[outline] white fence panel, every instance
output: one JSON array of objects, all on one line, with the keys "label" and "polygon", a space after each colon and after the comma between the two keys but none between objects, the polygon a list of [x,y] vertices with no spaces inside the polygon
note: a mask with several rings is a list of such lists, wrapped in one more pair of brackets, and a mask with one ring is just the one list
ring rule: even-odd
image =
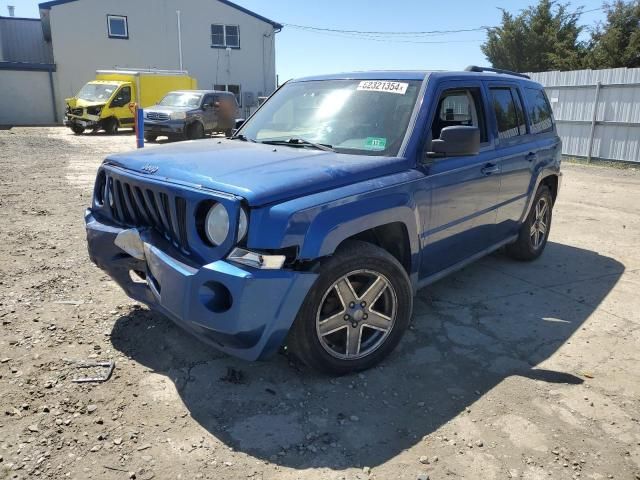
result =
[{"label": "white fence panel", "polygon": [[557,124],[559,134],[563,141],[563,154],[581,157],[632,162],[640,162],[640,68],[629,69],[620,68],[599,70],[583,70],[564,72],[546,72],[529,74],[533,80],[540,82],[545,88],[553,109]]}]

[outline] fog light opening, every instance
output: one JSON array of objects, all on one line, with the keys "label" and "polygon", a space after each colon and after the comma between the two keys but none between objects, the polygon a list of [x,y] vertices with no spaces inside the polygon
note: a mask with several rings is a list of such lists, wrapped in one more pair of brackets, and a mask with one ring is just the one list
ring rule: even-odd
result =
[{"label": "fog light opening", "polygon": [[129,273],[130,279],[135,283],[142,284],[146,284],[147,280],[146,273],[141,271],[134,270],[130,270]]},{"label": "fog light opening", "polygon": [[202,304],[209,310],[215,313],[223,313],[229,310],[232,305],[232,295],[228,288],[219,282],[213,281],[209,281],[202,285],[199,290],[199,298]]}]

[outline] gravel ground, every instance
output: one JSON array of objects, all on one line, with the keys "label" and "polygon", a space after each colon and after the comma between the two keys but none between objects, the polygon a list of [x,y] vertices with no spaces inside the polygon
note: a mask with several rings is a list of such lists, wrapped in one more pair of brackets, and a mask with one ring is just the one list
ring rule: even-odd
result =
[{"label": "gravel ground", "polygon": [[[382,366],[362,374],[334,379],[317,375],[279,355],[266,363],[243,363],[204,346],[164,318],[129,300],[109,278],[88,261],[82,213],[89,203],[95,170],[106,153],[131,149],[135,142],[130,134],[74,136],[62,128],[18,128],[0,133],[0,479],[31,477],[89,479],[418,479],[640,479],[640,254],[640,171],[567,165],[547,252],[536,262],[522,265],[496,254],[418,293],[413,324],[397,350]],[[85,373],[77,368],[78,362],[113,359],[117,364],[112,378],[104,384],[76,384],[70,380]]]}]

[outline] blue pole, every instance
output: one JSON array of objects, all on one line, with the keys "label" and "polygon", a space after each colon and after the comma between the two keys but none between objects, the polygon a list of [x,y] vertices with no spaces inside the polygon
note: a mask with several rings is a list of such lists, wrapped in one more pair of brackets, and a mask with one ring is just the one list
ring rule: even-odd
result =
[{"label": "blue pole", "polygon": [[136,113],[136,123],[137,127],[136,138],[137,148],[144,148],[144,113],[142,108],[137,108]]}]

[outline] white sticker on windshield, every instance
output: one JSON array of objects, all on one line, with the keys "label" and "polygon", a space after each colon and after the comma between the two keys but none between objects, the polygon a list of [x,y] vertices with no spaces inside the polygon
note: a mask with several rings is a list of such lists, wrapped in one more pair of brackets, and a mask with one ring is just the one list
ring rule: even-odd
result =
[{"label": "white sticker on windshield", "polygon": [[409,84],[407,83],[387,81],[361,81],[356,90],[363,91],[376,91],[400,94],[404,95],[406,92]]}]

